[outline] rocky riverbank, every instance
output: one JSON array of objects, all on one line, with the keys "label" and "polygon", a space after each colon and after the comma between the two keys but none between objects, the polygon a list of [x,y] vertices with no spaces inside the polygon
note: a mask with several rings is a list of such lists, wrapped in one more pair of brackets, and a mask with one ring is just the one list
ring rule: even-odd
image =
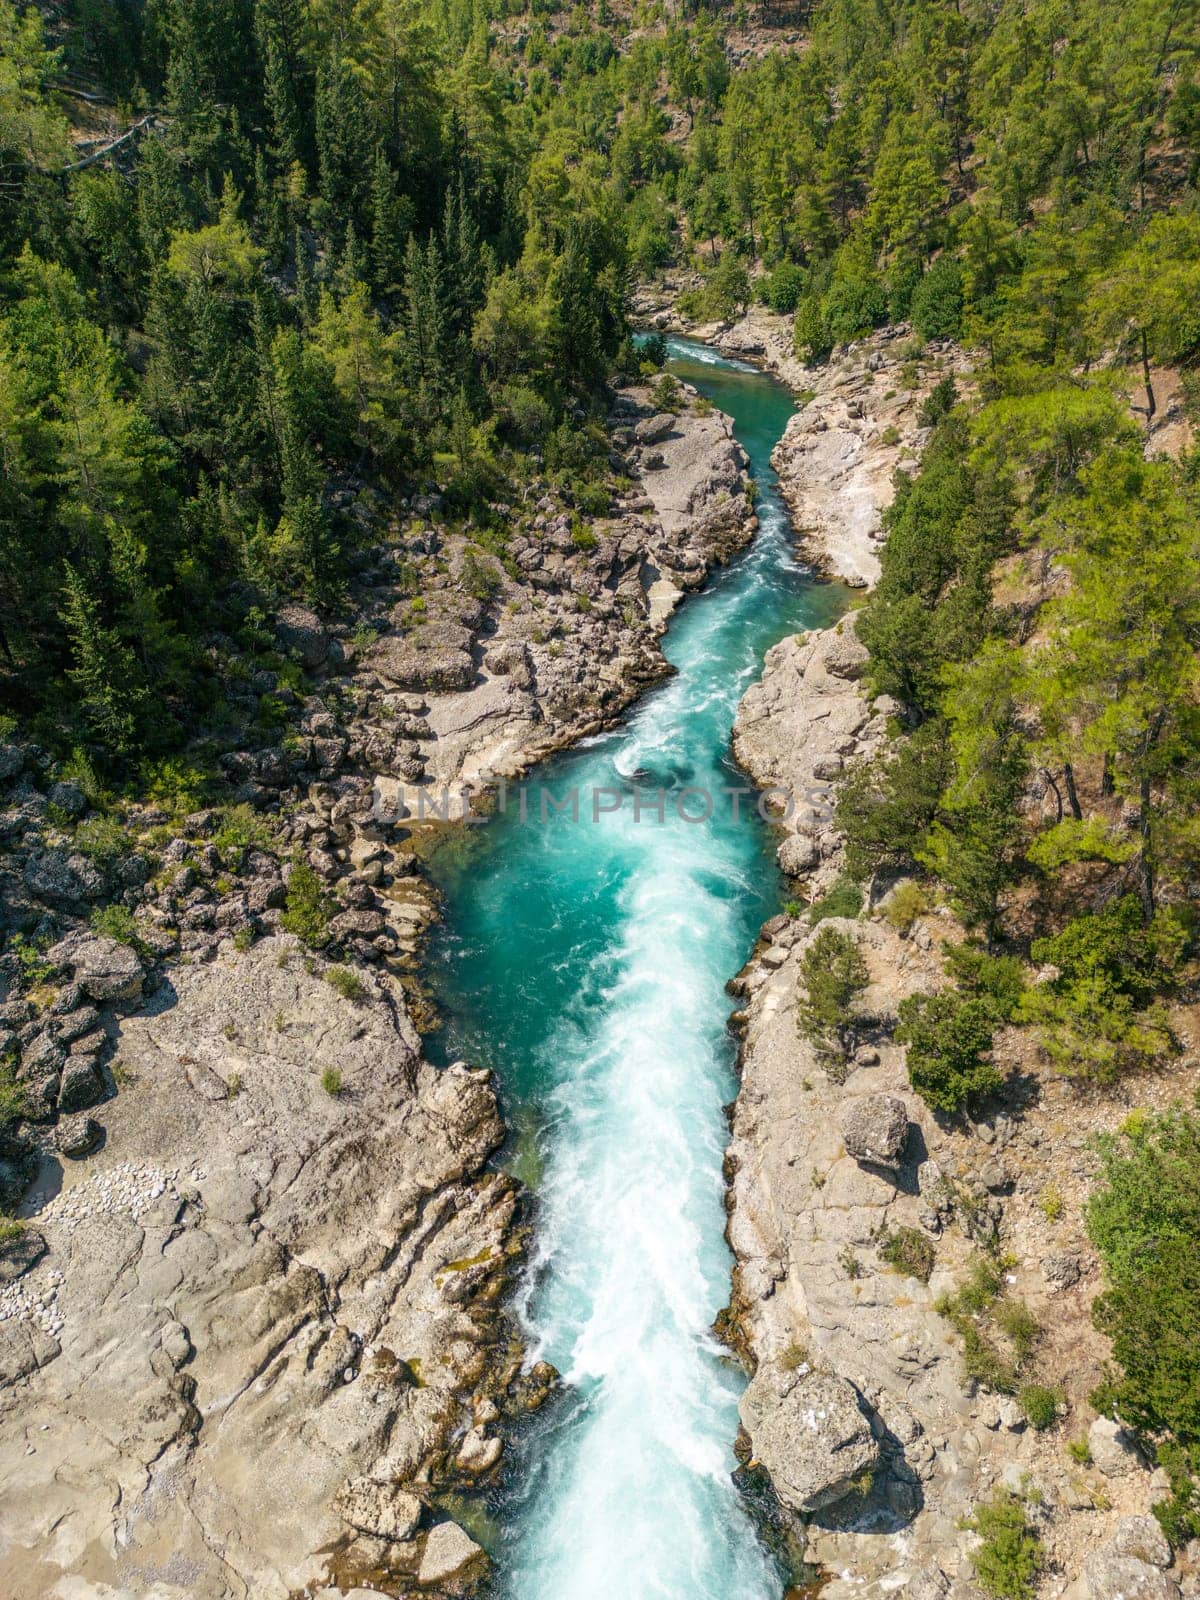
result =
[{"label": "rocky riverbank", "polygon": [[[884,883],[859,918],[781,916],[766,925],[757,954],[735,981],[741,1079],[727,1155],[729,1240],[736,1256],[733,1299],[722,1329],[755,1373],[742,1407],[741,1453],[748,1488],[766,1476],[768,1497],[805,1529],[808,1557],[827,1573],[822,1600],[909,1594],[920,1600],[974,1594],[970,1555],[979,1538],[962,1523],[1001,1486],[1024,1495],[1047,1556],[1039,1592],[1087,1600],[1200,1593],[1200,1551],[1171,1552],[1148,1508],[1165,1486],[1115,1424],[1096,1415],[1088,1400],[1108,1353],[1089,1321],[1099,1266],[1082,1232],[1081,1209],[1093,1169],[1086,1134],[1119,1124],[1133,1102],[1122,1092],[1094,1097],[1081,1130],[1075,1089],[1057,1080],[1038,1082],[1019,1035],[1002,1035],[999,1049],[1025,1072],[1027,1091],[983,1125],[943,1125],[912,1092],[894,1029],[901,1000],[945,984],[940,946],[963,935],[946,909],[891,898]],[[768,654],[761,680],[745,695],[733,733],[736,757],[759,785],[790,789],[799,804],[780,828],[779,861],[802,893],[818,901],[842,872],[842,842],[833,823],[830,788],[847,763],[883,749],[893,704],[864,695],[866,657],[850,614],[832,629],[784,640]],[[955,1294],[977,1274],[982,1244],[1004,1263],[994,1314],[1033,1329],[1038,1382],[1054,1392],[1064,1423],[1040,1433],[1012,1395],[992,1393],[968,1374],[952,1315]],[[798,1024],[802,956],[826,927],[853,933],[870,971],[845,1051],[817,1050]],[[894,449],[865,438],[840,485],[844,503],[866,507],[860,525],[877,526]],[[864,348],[826,376],[822,393],[836,407],[844,376],[861,385],[872,355]],[[1161,1083],[1140,1083],[1137,1102],[1161,1104],[1190,1090],[1195,1068]],[[820,433],[819,400],[813,399],[795,427]],[[987,1334],[987,1310],[974,1319]]]},{"label": "rocky riverbank", "polygon": [[0,1052],[25,1114],[0,1145],[0,1200],[24,1217],[0,1242],[0,1538],[7,1597],[152,1595],[158,1600],[372,1593],[454,1595],[478,1585],[488,1566],[479,1546],[444,1511],[448,1493],[487,1485],[501,1472],[507,1421],[542,1400],[556,1376],[540,1364],[529,1371],[503,1305],[523,1244],[520,1186],[490,1163],[505,1135],[490,1082],[463,1062],[439,1074],[421,1058],[414,971],[435,900],[419,868],[423,831],[399,791],[423,785],[460,817],[480,788],[607,724],[667,668],[658,644],[676,602],[752,534],[743,454],[725,418],[687,391],[622,390],[610,423],[618,491],[605,516],[583,514],[543,482],[524,506],[500,508],[512,528],[503,561],[444,520],[435,498],[414,501],[360,580],[355,626],[331,627],[300,607],[282,613],[276,638],[290,671],[235,678],[229,688],[276,734],[225,754],[230,803],[180,815],[153,805],[127,806],[117,827],[32,744],[0,745],[0,903],[18,938],[0,964]]},{"label": "rocky riverbank", "polygon": [[640,319],[655,329],[691,334],[731,356],[760,364],[795,391],[798,407],[772,457],[801,553],[823,574],[860,588],[872,586],[879,578],[879,547],[884,537],[882,517],[892,498],[894,473],[917,460],[929,431],[922,419],[922,405],[936,385],[953,376],[961,391],[969,381],[969,366],[961,351],[946,341],[914,342],[903,326],[885,329],[837,352],[831,361],[809,368],[795,354],[791,320],[755,304],[736,322],[690,326],[673,306],[679,285],[667,284],[642,291],[635,306]]}]

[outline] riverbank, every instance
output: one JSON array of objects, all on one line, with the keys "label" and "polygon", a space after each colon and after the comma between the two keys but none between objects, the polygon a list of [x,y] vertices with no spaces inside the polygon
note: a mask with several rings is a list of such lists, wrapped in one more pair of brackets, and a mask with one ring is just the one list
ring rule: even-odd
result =
[{"label": "riverbank", "polygon": [[[351,1591],[440,1593],[476,1583],[486,1566],[478,1546],[445,1514],[446,1496],[496,1480],[510,1421],[542,1402],[555,1376],[543,1363],[528,1370],[507,1304],[525,1241],[520,1186],[490,1165],[504,1134],[491,1077],[460,1062],[438,1073],[422,1059],[415,968],[438,903],[418,859],[400,784],[451,791],[450,816],[464,813],[472,790],[614,723],[625,706],[669,671],[659,644],[677,602],[753,534],[742,453],[725,418],[683,387],[666,410],[639,387],[618,395],[612,441],[627,483],[606,517],[580,517],[549,487],[518,511],[508,568],[444,527],[436,502],[412,503],[394,549],[382,551],[359,594],[356,627],[330,628],[300,607],[284,613],[280,637],[306,678],[287,741],[230,758],[240,809],[197,812],[174,822],[147,807],[128,816],[131,851],[99,867],[77,850],[60,811],[87,818],[87,799],[45,782],[36,751],[4,746],[4,898],[14,913],[59,938],[40,967],[35,1000],[9,958],[0,1042],[13,1048],[33,1118],[0,1153],[0,1179],[27,1219],[0,1254],[0,1464],[20,1492],[5,1495],[0,1540],[12,1600],[68,1591],[82,1600],[122,1588],[199,1600]],[[87,927],[94,903],[118,895],[132,917],[134,947]]]},{"label": "riverbank", "polygon": [[795,354],[791,319],[754,304],[735,322],[691,325],[674,308],[679,286],[670,281],[640,290],[634,301],[639,320],[656,330],[688,333],[733,358],[754,361],[789,386],[797,397],[797,409],[772,456],[801,555],[821,573],[857,588],[872,587],[879,577],[879,549],[884,537],[883,514],[893,497],[895,472],[917,461],[928,434],[920,409],[934,387],[949,375],[963,393],[971,376],[966,355],[949,341],[915,341],[904,325],[884,328],[836,352],[829,362],[807,367]]},{"label": "riverbank", "polygon": [[[882,881],[860,917],[779,916],[766,924],[757,953],[737,979],[740,1084],[726,1159],[730,1243],[737,1259],[730,1310],[721,1327],[756,1374],[742,1412],[741,1450],[804,1527],[809,1557],[827,1574],[822,1600],[881,1599],[900,1590],[921,1600],[974,1595],[971,1555],[979,1539],[963,1522],[1000,1490],[1021,1494],[1046,1555],[1038,1593],[1109,1600],[1133,1586],[1172,1599],[1181,1588],[1164,1570],[1172,1554],[1147,1511],[1166,1486],[1114,1424],[1096,1416],[1088,1398],[1109,1353],[1089,1320],[1100,1269],[1079,1222],[1093,1168],[1087,1131],[1118,1127],[1134,1102],[1124,1090],[1092,1096],[1083,1131],[1074,1087],[1041,1073],[1028,1044],[1010,1029],[997,1047],[1030,1090],[978,1124],[942,1122],[913,1093],[894,1030],[901,1001],[945,986],[941,945],[964,937],[947,909],[919,896],[903,914]],[[832,787],[848,763],[886,751],[891,702],[862,690],[867,658],[850,615],[831,628],[781,640],[740,705],[732,739],[738,761],[758,785],[788,788],[803,801],[779,827],[779,859],[803,898],[819,901],[841,877],[844,850],[830,810]],[[1038,1431],[1015,1396],[990,1392],[965,1373],[963,1348],[941,1306],[967,1281],[989,1240],[1004,1252],[1004,1293],[1026,1310],[1037,1346],[1038,1381],[1056,1395],[1067,1425]],[[803,953],[829,928],[853,935],[870,974],[846,1051],[835,1060],[816,1050],[798,1025]],[[864,435],[839,492],[862,512],[857,526],[880,526],[895,447]],[[843,371],[835,358],[821,391],[793,424],[796,435],[820,425],[820,409],[871,367],[854,351]],[[1164,1105],[1192,1079],[1141,1083],[1137,1103]],[[896,425],[916,464],[923,433],[913,414]]]}]

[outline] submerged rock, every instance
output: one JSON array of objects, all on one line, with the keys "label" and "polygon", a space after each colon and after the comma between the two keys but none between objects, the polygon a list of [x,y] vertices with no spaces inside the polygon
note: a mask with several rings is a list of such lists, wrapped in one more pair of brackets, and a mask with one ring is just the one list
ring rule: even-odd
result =
[{"label": "submerged rock", "polygon": [[460,1582],[477,1574],[481,1575],[487,1564],[486,1554],[457,1523],[447,1521],[436,1525],[430,1532],[421,1559],[417,1581],[423,1586],[433,1586],[451,1581]]},{"label": "submerged rock", "polygon": [[795,1512],[809,1513],[844,1498],[864,1474],[876,1469],[881,1455],[854,1387],[843,1378],[818,1373],[784,1373],[777,1367],[763,1366],[743,1394],[738,1413],[749,1438],[754,1455],[769,1474],[779,1500]]}]

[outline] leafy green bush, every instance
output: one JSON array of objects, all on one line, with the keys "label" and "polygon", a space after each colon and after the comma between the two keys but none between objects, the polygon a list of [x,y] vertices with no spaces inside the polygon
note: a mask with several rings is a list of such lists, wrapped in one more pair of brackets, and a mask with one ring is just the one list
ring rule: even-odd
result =
[{"label": "leafy green bush", "polygon": [[963,1526],[979,1535],[981,1542],[970,1555],[976,1581],[984,1591],[1000,1600],[1030,1600],[1044,1559],[1043,1545],[1036,1531],[1030,1525],[1021,1499],[999,1490],[992,1501],[979,1506]]},{"label": "leafy green bush", "polygon": [[847,276],[831,286],[822,303],[822,315],[832,344],[845,343],[866,334],[886,320],[888,312],[888,301],[885,289],[877,280],[863,277]]},{"label": "leafy green bush", "polygon": [[128,833],[117,820],[111,817],[101,816],[89,819],[80,824],[74,835],[74,848],[99,867],[106,868],[121,858],[129,848]]},{"label": "leafy green bush", "polygon": [[55,966],[45,959],[45,951],[48,941],[43,938],[32,940],[19,932],[10,936],[9,949],[16,957],[20,968],[22,989],[28,991],[46,982],[54,976]]},{"label": "leafy green bush", "polygon": [[807,280],[807,275],[802,268],[791,262],[781,262],[759,284],[759,294],[762,301],[774,312],[786,315],[796,311]]},{"label": "leafy green bush", "polygon": [[340,1096],[342,1085],[342,1075],[340,1069],[332,1066],[327,1066],[322,1071],[320,1080],[322,1089],[333,1098]]},{"label": "leafy green bush", "polygon": [[136,949],[140,949],[142,945],[133,913],[126,907],[116,904],[93,908],[90,919],[90,926],[96,934],[110,938]]},{"label": "leafy green bush", "polygon": [[1040,1044],[1060,1073],[1106,1082],[1135,1067],[1154,1064],[1176,1048],[1166,1011],[1153,1001],[1160,990],[1169,989],[1191,933],[1174,910],[1161,910],[1145,925],[1137,897],[1129,895],[1103,911],[1072,919],[1057,935],[1033,941],[1032,959],[1058,968],[1057,977],[1028,991],[1021,1005],[1021,1018],[1038,1026]]},{"label": "leafy green bush", "polygon": [[329,968],[325,974],[326,981],[344,998],[354,1003],[360,1002],[365,994],[365,988],[360,975],[348,967],[337,965]]},{"label": "leafy green bush", "polygon": [[801,360],[811,364],[823,361],[829,354],[833,343],[822,309],[820,296],[810,292],[799,301],[793,324],[793,335],[796,351]]},{"label": "leafy green bush", "polygon": [[949,1320],[962,1340],[964,1376],[995,1392],[1011,1394],[1017,1391],[1021,1373],[1033,1352],[1042,1330],[1023,1301],[1005,1294],[1001,1268],[994,1258],[981,1254],[976,1257],[965,1281],[951,1294],[940,1296],[935,1309]]},{"label": "leafy green bush", "polygon": [[948,989],[932,995],[912,995],[899,1004],[896,1040],[907,1045],[908,1080],[931,1109],[956,1116],[1001,1087],[1003,1078],[987,1055],[993,1042],[994,1012],[984,1000],[966,998]]},{"label": "leafy green bush", "polygon": [[937,383],[918,409],[918,421],[921,426],[934,427],[951,412],[957,399],[957,391],[954,377],[948,374]]},{"label": "leafy green bush", "polygon": [[482,602],[491,602],[503,587],[503,578],[501,572],[491,561],[483,559],[475,550],[468,548],[464,555],[459,575],[460,586],[469,595]]},{"label": "leafy green bush", "polygon": [[656,380],[651,392],[651,402],[657,412],[677,412],[682,403],[682,392],[676,378],[672,374],[664,373]]},{"label": "leafy green bush", "polygon": [[223,808],[213,842],[226,864],[233,866],[239,864],[243,851],[249,848],[269,849],[273,843],[272,831],[266,820],[247,803]]},{"label": "leafy green bush", "polygon": [[329,942],[330,935],[331,899],[324,891],[321,878],[307,862],[297,859],[293,865],[287,888],[285,908],[281,916],[281,926],[301,940],[310,949],[319,949]]},{"label": "leafy green bush", "polygon": [[861,913],[863,902],[862,891],[854,881],[846,876],[840,876],[822,898],[814,902],[809,909],[809,922],[814,925],[829,917],[855,918]]},{"label": "leafy green bush", "polygon": [[1011,1021],[1018,1011],[1025,990],[1024,969],[1020,958],[1013,956],[994,956],[974,942],[944,946],[946,971],[955,979],[960,992],[968,997],[982,1001],[988,1006],[997,1024]]},{"label": "leafy green bush", "polygon": [[930,267],[914,288],[908,314],[914,326],[924,338],[957,338],[961,330],[963,291],[961,269],[956,261],[944,257]]},{"label": "leafy green bush", "polygon": [[928,899],[921,885],[911,879],[895,887],[881,908],[883,917],[898,933],[907,934],[917,919],[929,909]]},{"label": "leafy green bush", "polygon": [[805,993],[798,1006],[798,1019],[801,1030],[821,1052],[831,1054],[845,1050],[855,997],[867,986],[869,975],[865,960],[854,937],[834,929],[822,929],[803,953],[799,969]]},{"label": "leafy green bush", "polygon": [[1099,1410],[1117,1415],[1148,1443],[1157,1441],[1157,1454],[1170,1479],[1171,1497],[1154,1509],[1172,1539],[1200,1536],[1200,1344],[1194,1332],[1200,1325],[1200,1115],[1177,1106],[1158,1114],[1134,1113],[1119,1133],[1102,1135],[1097,1141],[1100,1163],[1098,1182],[1084,1209],[1087,1230],[1103,1261],[1109,1287],[1092,1303],[1094,1325],[1112,1340],[1113,1357],[1119,1369],[1092,1397]]},{"label": "leafy green bush", "polygon": [[846,838],[846,865],[853,878],[864,879],[883,866],[912,867],[935,816],[951,770],[944,725],[934,720],[898,743],[894,750],[851,764],[839,785],[835,805],[835,823]]},{"label": "leafy green bush", "polygon": [[925,1283],[929,1281],[937,1257],[932,1240],[920,1229],[909,1227],[899,1227],[888,1231],[881,1236],[878,1248],[880,1257],[897,1271]]},{"label": "leafy green bush", "polygon": [[1018,1393],[1018,1402],[1029,1424],[1037,1431],[1044,1431],[1054,1425],[1058,1418],[1058,1409],[1062,1397],[1060,1390],[1031,1382],[1022,1386]]},{"label": "leafy green bush", "polygon": [[0,1056],[0,1130],[26,1115],[29,1109],[28,1097],[25,1085],[16,1080],[16,1058],[11,1052]]}]

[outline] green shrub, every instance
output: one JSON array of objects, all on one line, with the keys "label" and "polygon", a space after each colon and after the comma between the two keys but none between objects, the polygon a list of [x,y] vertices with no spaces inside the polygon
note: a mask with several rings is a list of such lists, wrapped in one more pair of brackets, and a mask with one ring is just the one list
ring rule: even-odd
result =
[{"label": "green shrub", "polygon": [[1016,1014],[1025,991],[1024,967],[1018,956],[994,956],[973,942],[944,946],[946,971],[955,979],[960,993],[968,998],[980,1001],[988,1008],[997,1025],[1011,1021]]},{"label": "green shrub", "polygon": [[913,325],[924,338],[957,338],[960,332],[963,303],[962,275],[958,263],[951,258],[943,258],[929,268],[914,289],[908,313]]},{"label": "green shrub", "polygon": [[116,904],[93,908],[90,919],[90,926],[96,934],[110,938],[136,949],[143,948],[133,913],[126,907]]},{"label": "green shrub", "polygon": [[274,842],[272,832],[267,822],[247,802],[223,808],[213,842],[226,864],[235,865],[239,862],[243,851],[251,847],[269,850]]},{"label": "green shrub", "polygon": [[325,893],[320,877],[307,862],[298,859],[293,865],[288,884],[285,908],[281,916],[281,927],[298,937],[309,949],[318,949],[328,943],[330,936],[331,898]]},{"label": "green shrub", "polygon": [[854,937],[833,929],[822,929],[801,956],[800,973],[805,992],[798,1005],[798,1018],[801,1031],[824,1053],[844,1052],[852,1019],[852,1007],[857,996],[867,985],[869,974],[864,958]]},{"label": "green shrub", "polygon": [[887,320],[888,302],[885,288],[876,280],[864,277],[848,276],[833,284],[823,300],[822,315],[832,344],[844,343],[866,334]]},{"label": "green shrub", "polygon": [[1170,1538],[1185,1539],[1200,1535],[1200,1344],[1194,1331],[1200,1326],[1200,1115],[1177,1106],[1158,1114],[1134,1113],[1119,1133],[1102,1135],[1097,1141],[1101,1172],[1084,1212],[1087,1231],[1103,1262],[1108,1285],[1092,1304],[1093,1323],[1111,1339],[1115,1371],[1091,1398],[1099,1410],[1117,1415],[1145,1441],[1154,1444],[1171,1486],[1171,1498],[1154,1508]]},{"label": "green shrub", "polygon": [[53,977],[56,969],[53,964],[45,959],[46,939],[32,940],[19,933],[10,936],[9,949],[16,958],[20,968],[22,989],[27,991],[45,983]]},{"label": "green shrub", "polygon": [[26,1087],[16,1079],[16,1058],[11,1053],[0,1056],[0,1129],[5,1128],[28,1113],[29,1105]]},{"label": "green shrub", "polygon": [[1018,1393],[1018,1403],[1029,1424],[1037,1431],[1045,1431],[1057,1422],[1059,1405],[1062,1397],[1061,1390],[1034,1383],[1023,1385]]},{"label": "green shrub", "polygon": [[592,553],[597,547],[598,541],[594,530],[580,519],[575,519],[572,524],[571,535],[573,545],[579,550],[586,553]]},{"label": "green shrub", "polygon": [[888,897],[881,909],[885,919],[898,933],[907,934],[919,916],[923,915],[929,908],[928,898],[922,886],[910,880],[897,886]]},{"label": "green shrub", "polygon": [[809,922],[814,925],[828,917],[856,918],[862,910],[863,898],[861,888],[848,877],[840,876],[826,894],[809,908]]},{"label": "green shrub", "polygon": [[677,412],[682,404],[682,392],[676,378],[672,374],[662,373],[656,381],[651,392],[651,402],[657,412]]},{"label": "green shrub", "polygon": [[820,296],[810,292],[799,301],[793,324],[793,337],[797,354],[802,361],[812,364],[822,361],[829,355],[832,345],[828,327],[822,312]]},{"label": "green shrub", "polygon": [[125,854],[129,846],[127,830],[114,818],[102,816],[89,819],[80,824],[75,833],[74,846],[81,854],[101,868],[110,866]]},{"label": "green shrub", "polygon": [[1176,1048],[1166,1012],[1154,997],[1169,987],[1190,940],[1189,930],[1176,912],[1162,909],[1145,925],[1137,898],[1130,894],[1101,912],[1072,919],[1057,935],[1033,941],[1032,959],[1058,968],[1057,977],[1026,992],[1021,1009],[1021,1019],[1037,1026],[1040,1044],[1057,1069],[1066,1075],[1108,1082],[1127,1070],[1156,1063]]},{"label": "green shrub", "polygon": [[[892,749],[874,758],[853,763],[839,783],[835,805],[835,823],[845,837],[847,869],[854,878],[865,879],[881,867],[909,868],[916,859],[935,815],[950,772],[944,725],[935,721],[926,724]],[[878,637],[871,640],[874,666],[877,646],[884,644]],[[891,682],[889,692],[900,685]]]},{"label": "green shrub", "polygon": [[1024,1506],[1020,1499],[1004,1491],[998,1491],[992,1501],[977,1507],[972,1517],[962,1525],[979,1535],[981,1542],[971,1554],[976,1582],[985,1592],[1002,1600],[1030,1600],[1044,1559],[1043,1548],[1038,1534],[1029,1524]]},{"label": "green shrub", "polygon": [[464,555],[459,575],[459,586],[469,595],[482,602],[491,602],[503,589],[503,577],[499,569],[493,562],[482,558],[475,550],[468,548]]},{"label": "green shrub", "polygon": [[365,995],[365,987],[359,974],[345,966],[337,965],[329,968],[325,974],[326,981],[344,998],[355,1003],[360,1002]]},{"label": "green shrub", "polygon": [[807,275],[803,269],[791,262],[781,262],[760,283],[758,291],[761,299],[772,311],[785,315],[795,313],[807,280]]},{"label": "green shrub", "polygon": [[962,1341],[964,1376],[995,1392],[1011,1394],[1017,1391],[1022,1367],[1027,1363],[1040,1334],[1039,1326],[1023,1302],[1005,1295],[1001,1267],[993,1257],[981,1254],[976,1257],[967,1277],[953,1293],[941,1296],[935,1308],[949,1320]]},{"label": "green shrub", "polygon": [[917,416],[919,424],[924,427],[934,427],[952,411],[957,399],[957,391],[954,377],[948,374],[936,384],[919,408]]},{"label": "green shrub", "polygon": [[1033,1314],[1023,1301],[1006,1297],[999,1302],[994,1312],[997,1325],[1010,1341],[1018,1363],[1022,1364],[1029,1359],[1041,1335],[1041,1328]]},{"label": "green shrub", "polygon": [[335,1098],[340,1095],[342,1087],[342,1073],[337,1067],[327,1066],[322,1071],[320,1080],[322,1089],[329,1095]]},{"label": "green shrub", "polygon": [[936,1259],[933,1242],[922,1230],[910,1227],[899,1227],[888,1231],[881,1236],[878,1247],[880,1257],[897,1271],[925,1283],[929,1281]]},{"label": "green shrub", "polygon": [[945,990],[932,995],[911,995],[899,1004],[896,1040],[907,1045],[908,1077],[914,1089],[931,1109],[955,1116],[1002,1086],[1002,1075],[987,1057],[993,1041],[994,1013],[986,1001]]}]

